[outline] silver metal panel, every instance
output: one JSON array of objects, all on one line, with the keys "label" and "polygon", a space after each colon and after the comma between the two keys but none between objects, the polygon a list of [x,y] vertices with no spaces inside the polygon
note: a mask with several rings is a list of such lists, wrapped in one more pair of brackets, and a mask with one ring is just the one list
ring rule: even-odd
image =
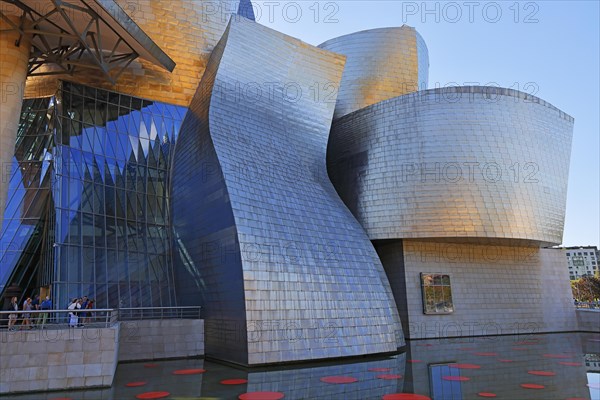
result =
[{"label": "silver metal panel", "polygon": [[[339,84],[345,57],[311,46],[242,18],[234,18],[215,51],[184,123],[177,147],[174,176],[173,211],[176,234],[189,257],[186,267],[195,272],[206,312],[207,330],[206,353],[224,359],[250,365],[389,352],[404,344],[399,318],[383,268],[366,234],[335,192],[326,172],[326,146],[335,103],[314,96],[314,84]],[[208,243],[216,246],[207,251]]]},{"label": "silver metal panel", "polygon": [[405,25],[401,27],[383,28],[358,32],[332,39],[323,43],[318,47],[348,56],[339,92],[334,117],[336,119],[354,111],[390,98],[427,88],[429,63],[428,56],[428,51],[424,41],[414,28]]},{"label": "silver metal panel", "polygon": [[330,176],[342,198],[363,226],[372,240],[406,238],[436,238],[491,242],[515,240],[544,245],[562,243],[573,118],[540,99],[515,90],[490,87],[457,87],[424,91],[387,100],[350,114],[334,123],[330,141],[328,158]]}]

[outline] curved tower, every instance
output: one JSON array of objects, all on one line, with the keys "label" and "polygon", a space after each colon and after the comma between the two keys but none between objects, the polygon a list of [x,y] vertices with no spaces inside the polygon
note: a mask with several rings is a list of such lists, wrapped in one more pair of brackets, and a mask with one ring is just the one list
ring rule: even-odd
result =
[{"label": "curved tower", "polygon": [[394,239],[445,239],[475,243],[519,243],[527,245],[547,246],[560,244],[562,240],[573,118],[543,100],[514,90],[491,87],[458,87],[429,90],[390,99],[357,111],[336,121],[330,139],[328,156],[330,176],[340,195],[365,229],[371,240]]},{"label": "curved tower", "polygon": [[345,55],[347,60],[339,90],[334,119],[339,118],[354,111],[379,102],[388,99],[427,88],[428,80],[429,61],[427,47],[423,39],[414,28],[405,25],[401,27],[381,28],[357,32],[332,39],[323,43],[318,47]]},{"label": "curved tower", "polygon": [[367,236],[337,195],[326,174],[326,147],[334,106],[310,95],[313,82],[340,82],[345,57],[316,48],[240,17],[233,20],[213,54],[184,123],[177,146],[173,175],[173,204],[174,226],[182,273],[189,284],[179,295],[201,296],[206,322],[206,351],[208,355],[233,362],[250,365],[378,353],[393,351],[404,343],[389,284],[377,255]]}]

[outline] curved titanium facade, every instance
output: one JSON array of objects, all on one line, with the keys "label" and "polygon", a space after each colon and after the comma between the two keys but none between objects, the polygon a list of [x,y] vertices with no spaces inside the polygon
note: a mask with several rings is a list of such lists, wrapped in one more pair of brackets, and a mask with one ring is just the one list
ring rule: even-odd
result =
[{"label": "curved titanium facade", "polygon": [[358,111],[335,122],[329,142],[328,167],[331,178],[339,194],[363,226],[371,239],[429,238],[460,239],[483,241],[511,239],[523,240],[541,245],[559,244],[562,240],[573,118],[540,99],[515,90],[490,87],[458,87],[454,88],[429,90],[388,100]]},{"label": "curved titanium facade", "polygon": [[318,47],[337,53],[348,56],[339,91],[334,117],[336,119],[357,110],[388,99],[427,88],[429,63],[427,48],[424,41],[414,28],[405,25],[401,27],[375,29],[358,32],[332,39],[323,43]]},{"label": "curved titanium facade", "polygon": [[388,352],[403,344],[403,338],[390,288],[381,264],[367,236],[337,195],[327,176],[325,159],[327,141],[334,105],[309,95],[313,82],[339,82],[344,64],[344,57],[311,46],[242,18],[232,21],[222,40],[214,51],[199,89],[184,122],[177,146],[173,175],[173,217],[180,262],[177,269],[188,276],[189,286],[177,292],[194,302],[199,293],[206,323],[206,354],[218,358],[249,365]]}]

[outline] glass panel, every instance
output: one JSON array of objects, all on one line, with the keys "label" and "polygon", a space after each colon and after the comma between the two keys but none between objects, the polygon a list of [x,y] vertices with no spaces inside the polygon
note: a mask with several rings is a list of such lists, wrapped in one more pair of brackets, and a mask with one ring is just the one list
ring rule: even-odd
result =
[{"label": "glass panel", "polygon": [[421,273],[421,281],[423,305],[423,314],[446,314],[453,313],[454,309],[452,297],[452,292],[450,282],[450,276],[446,274]]}]

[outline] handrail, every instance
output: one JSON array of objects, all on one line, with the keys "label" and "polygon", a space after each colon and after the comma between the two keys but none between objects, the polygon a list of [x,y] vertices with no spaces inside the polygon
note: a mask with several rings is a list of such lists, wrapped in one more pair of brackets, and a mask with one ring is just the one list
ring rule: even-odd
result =
[{"label": "handrail", "polygon": [[[179,307],[154,307],[83,309],[21,310],[14,311],[8,310],[0,312],[0,330],[5,329],[7,319],[9,328],[17,327],[21,329],[25,326],[34,328],[41,327],[42,329],[50,327],[109,327],[120,321],[125,321],[151,319],[200,319],[201,306],[181,306]],[[11,315],[17,315],[13,322],[11,323]]]},{"label": "handrail", "polygon": [[582,302],[576,301],[575,303],[575,307],[579,309],[595,309],[600,308],[600,301],[586,302]]},{"label": "handrail", "polygon": [[[39,327],[43,329],[50,327],[70,327],[74,328],[89,327],[109,327],[115,324],[113,317],[117,310],[115,309],[76,309],[72,310],[68,309],[50,310],[14,310],[0,311],[0,318],[3,322],[8,319],[8,325],[0,324],[0,329],[16,327],[20,330],[26,327],[29,329]],[[15,315],[16,318],[11,319],[11,315]]]}]

